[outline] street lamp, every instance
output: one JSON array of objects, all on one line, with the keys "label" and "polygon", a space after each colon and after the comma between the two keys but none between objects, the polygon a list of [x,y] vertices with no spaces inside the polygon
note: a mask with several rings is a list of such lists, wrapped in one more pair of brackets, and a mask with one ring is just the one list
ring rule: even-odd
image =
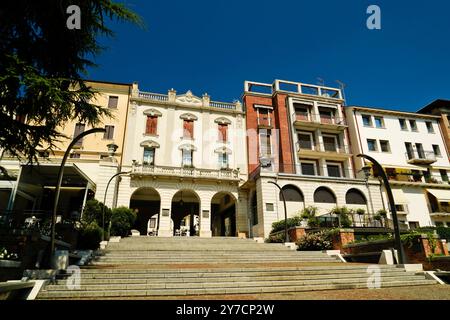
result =
[{"label": "street lamp", "polygon": [[103,242],[105,239],[105,209],[106,203],[105,205],[108,189],[110,184],[112,180],[116,177],[120,175],[129,174],[130,172],[130,171],[128,172],[119,172],[113,175],[109,180],[106,187],[102,209],[102,219],[103,237]]},{"label": "street lamp", "polygon": [[287,215],[286,202],[283,190],[282,189],[277,183],[272,181],[268,181],[268,183],[274,184],[280,191],[280,192],[282,196],[284,207],[285,221],[284,226],[285,224],[285,242],[289,242],[288,230],[287,225]]},{"label": "street lamp", "polygon": [[385,172],[381,165],[373,158],[367,155],[363,154],[358,154],[357,157],[365,158],[371,162],[383,180],[386,191],[393,220],[394,228],[394,236],[395,246],[397,250],[398,254],[398,259],[399,264],[405,264],[405,258],[403,248],[400,237],[399,225],[397,216],[397,212],[395,206],[394,198],[392,192],[392,190]]},{"label": "street lamp", "polygon": [[88,135],[95,133],[106,132],[106,129],[102,128],[94,128],[87,131],[83,132],[73,139],[69,145],[66,150],[63,158],[60,165],[55,192],[55,196],[53,210],[52,214],[51,235],[51,245],[50,254],[51,260],[54,255],[55,247],[55,229],[57,210],[58,203],[60,194],[60,190],[62,182],[63,177],[64,167],[70,152],[73,147],[79,140]]}]

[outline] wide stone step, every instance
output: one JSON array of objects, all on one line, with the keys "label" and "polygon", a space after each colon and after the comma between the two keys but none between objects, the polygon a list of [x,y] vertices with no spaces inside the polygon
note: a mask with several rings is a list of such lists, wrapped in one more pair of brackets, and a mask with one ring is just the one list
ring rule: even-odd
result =
[{"label": "wide stone step", "polygon": [[182,260],[184,259],[176,260],[156,259],[152,260],[148,259],[134,260],[129,259],[127,260],[102,260],[96,261],[91,264],[95,265],[110,265],[133,264],[146,264],[150,265],[171,264],[234,264],[238,263],[247,264],[275,263],[284,263],[288,262],[292,263],[296,262],[298,263],[315,262],[342,263],[338,260],[328,259],[304,259],[299,258],[295,259],[291,259],[290,261],[273,259],[206,259],[190,259]]},{"label": "wide stone step", "polygon": [[290,249],[286,247],[275,247],[253,246],[227,246],[195,245],[181,245],[177,246],[157,245],[149,245],[147,246],[139,244],[140,245],[130,246],[125,245],[115,246],[109,245],[105,248],[109,251],[132,251],[141,250],[164,251],[181,251],[188,250],[192,251],[196,250],[215,251],[273,251],[281,251],[279,250],[289,251]]},{"label": "wide stone step", "polygon": [[[350,273],[346,274],[328,274],[306,275],[286,275],[282,274],[268,275],[260,275],[244,276],[240,275],[232,276],[213,276],[206,274],[200,277],[196,276],[172,277],[146,277],[146,275],[142,275],[139,277],[122,277],[119,275],[114,275],[114,277],[104,277],[101,275],[82,275],[81,280],[81,285],[116,284],[132,284],[155,283],[169,283],[218,282],[227,282],[274,281],[322,279],[364,278],[368,278],[369,274],[355,273]],[[386,272],[381,274],[382,279],[386,279],[390,277],[409,276],[416,276],[415,272],[403,272]],[[67,280],[58,280],[58,285],[65,285]]]},{"label": "wide stone step", "polygon": [[[125,297],[152,296],[172,296],[195,295],[230,294],[267,293],[311,291],[320,290],[350,289],[367,288],[367,281],[351,282],[347,282],[343,281],[324,284],[267,286],[262,286],[225,288],[221,287],[211,288],[196,288],[178,289],[174,288],[168,289],[149,289],[125,290],[121,289],[117,290],[97,290],[85,291],[87,290],[45,291],[39,294],[39,299],[86,298]],[[432,280],[419,280],[385,281],[381,282],[380,287],[412,286],[421,285],[432,285],[437,283]]]}]

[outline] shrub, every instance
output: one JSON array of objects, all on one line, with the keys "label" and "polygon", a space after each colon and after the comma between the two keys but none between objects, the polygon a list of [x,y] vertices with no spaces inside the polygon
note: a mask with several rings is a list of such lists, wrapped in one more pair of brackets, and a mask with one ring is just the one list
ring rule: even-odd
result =
[{"label": "shrub", "polygon": [[136,218],[136,213],[132,209],[122,206],[112,210],[111,223],[111,227],[110,234],[113,236],[119,236],[124,237],[128,236],[135,222]]},{"label": "shrub", "polygon": [[359,207],[356,211],[356,214],[360,215],[364,215],[366,212],[364,209],[360,208]]},{"label": "shrub", "polygon": [[318,208],[313,206],[308,206],[302,210],[301,217],[301,218],[306,219],[309,227],[315,227],[319,226],[319,220],[316,216],[316,214],[318,210]]},{"label": "shrub", "polygon": [[332,249],[332,233],[330,232],[321,231],[321,232],[307,234],[299,239],[297,242],[298,250],[306,251],[325,250]]},{"label": "shrub", "polygon": [[[293,216],[295,217],[288,218],[286,223],[288,228],[298,226],[302,225],[301,224],[302,218],[299,216]],[[285,228],[285,220],[282,220],[272,223],[272,229],[271,233],[272,233],[286,229]]]},{"label": "shrub", "polygon": [[111,217],[111,210],[101,202],[95,199],[87,201],[83,211],[82,222],[86,224],[90,224],[94,222],[99,226],[103,227],[103,207],[104,209],[104,219],[105,230],[109,226]]},{"label": "shrub", "polygon": [[350,227],[352,224],[352,222],[350,218],[349,217],[350,212],[348,208],[344,206],[342,207],[337,207],[333,208],[331,212],[329,213],[337,215],[339,217],[339,221],[340,225],[341,226],[345,228]]},{"label": "shrub", "polygon": [[285,239],[285,237],[284,233],[280,233],[270,236],[266,239],[265,240],[266,243],[284,243]]},{"label": "shrub", "polygon": [[94,250],[98,249],[103,236],[103,232],[102,228],[98,226],[96,222],[92,222],[89,224],[82,224],[80,229],[78,241],[77,245],[78,249],[90,250]]},{"label": "shrub", "polygon": [[436,230],[437,233],[441,239],[445,239],[449,241],[450,241],[450,227],[445,227],[441,226],[443,227],[437,227]]}]

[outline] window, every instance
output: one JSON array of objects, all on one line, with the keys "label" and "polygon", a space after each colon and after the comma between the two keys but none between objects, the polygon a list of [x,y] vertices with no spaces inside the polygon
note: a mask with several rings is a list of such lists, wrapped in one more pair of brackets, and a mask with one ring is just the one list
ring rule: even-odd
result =
[{"label": "window", "polygon": [[112,140],[114,136],[114,126],[110,125],[106,125],[105,127],[106,131],[104,134],[103,139],[110,140]]},{"label": "window", "polygon": [[336,112],[332,109],[326,108],[322,108],[319,110],[319,114],[321,123],[327,124],[335,122],[334,121],[334,112]]},{"label": "window", "polygon": [[385,140],[380,140],[380,148],[382,152],[390,152],[390,148],[389,141]]},{"label": "window", "polygon": [[400,123],[401,130],[408,130],[407,126],[406,121],[405,119],[399,119],[399,123]]},{"label": "window", "polygon": [[409,120],[410,126],[412,131],[416,131],[417,132],[418,130],[417,125],[415,120]]},{"label": "window", "polygon": [[274,211],[274,204],[272,203],[266,203],[266,211]]},{"label": "window", "polygon": [[337,150],[337,137],[335,136],[325,136],[324,134],[323,138],[324,146],[324,150],[327,151],[336,152]]},{"label": "window", "polygon": [[405,146],[407,153],[408,159],[413,159],[414,155],[413,148],[412,149],[412,144],[408,142],[405,142]]},{"label": "window", "polygon": [[397,205],[396,203],[395,207],[398,212],[405,212],[405,208],[404,205]]},{"label": "window", "polygon": [[366,199],[362,192],[360,190],[353,188],[349,190],[348,190],[346,194],[346,204],[353,204],[366,205],[367,203]]},{"label": "window", "polygon": [[[75,129],[73,137],[75,138],[79,135],[85,131],[85,125],[80,123],[78,123],[75,125]],[[76,142],[75,146],[81,146],[83,138]]]},{"label": "window", "polygon": [[283,187],[282,186],[282,191],[280,191],[279,196],[279,200],[282,201],[283,199],[282,194],[283,192],[286,201],[289,202],[304,202],[304,197],[300,190],[297,188],[291,185],[287,185]]},{"label": "window", "polygon": [[327,163],[327,168],[328,176],[331,177],[341,177],[341,169],[339,164],[337,164]]},{"label": "window", "polygon": [[309,114],[310,106],[304,106],[300,104],[294,104],[296,119],[298,121],[308,121],[309,119]]},{"label": "window", "polygon": [[313,150],[313,137],[311,133],[299,133],[298,135],[299,147],[300,149],[304,149]]},{"label": "window", "polygon": [[149,228],[155,228],[156,226],[156,218],[150,218],[149,221]]},{"label": "window", "polygon": [[408,224],[409,224],[409,228],[413,230],[419,228],[419,222],[415,221],[409,221]]},{"label": "window", "polygon": [[367,115],[362,115],[362,119],[364,127],[365,126],[372,127],[372,123],[371,116]]},{"label": "window", "polygon": [[439,146],[440,145],[432,145],[434,154],[435,154],[435,156],[439,157],[441,156],[441,152]]},{"label": "window", "polygon": [[303,160],[300,164],[301,168],[301,174],[304,175],[316,175],[315,168],[315,164],[311,162],[303,162]]},{"label": "window", "polygon": [[153,148],[145,147],[144,150],[143,161],[144,165],[154,165],[155,155],[155,148]]},{"label": "window", "polygon": [[368,149],[370,151],[377,151],[377,145],[376,140],[372,139],[367,139]]},{"label": "window", "polygon": [[444,169],[440,169],[440,173],[442,181],[447,182],[449,181],[447,171]]},{"label": "window", "polygon": [[428,133],[434,133],[434,130],[432,122],[428,121],[424,122],[426,123],[426,125]]},{"label": "window", "polygon": [[112,108],[113,109],[117,108],[118,104],[118,96],[109,96],[108,103],[108,108]]},{"label": "window", "polygon": [[157,123],[158,117],[156,116],[152,116],[148,115],[147,118],[146,123],[146,127],[145,134],[152,135],[156,135],[157,133]]},{"label": "window", "polygon": [[219,164],[220,168],[226,168],[230,167],[228,165],[228,154],[226,153],[220,153],[218,154],[219,160]]},{"label": "window", "polygon": [[270,157],[272,153],[271,144],[271,131],[269,130],[262,130],[259,135],[260,145],[260,156],[263,157]]},{"label": "window", "polygon": [[421,159],[425,159],[425,155],[422,144],[421,143],[417,143],[415,144],[417,153],[419,158]]},{"label": "window", "polygon": [[384,128],[384,121],[382,117],[376,117],[374,118],[375,122],[375,126],[378,128]]},{"label": "window", "polygon": [[182,151],[182,165],[185,166],[192,166],[193,164],[193,152],[192,150],[184,149]]},{"label": "window", "polygon": [[257,108],[258,118],[257,117],[258,125],[265,126],[271,126],[271,116],[272,110],[267,108]]},{"label": "window", "polygon": [[228,141],[228,137],[227,133],[228,129],[228,125],[226,124],[218,124],[218,128],[219,140],[221,142],[226,142]]},{"label": "window", "polygon": [[70,156],[71,159],[79,159],[80,158],[80,154],[78,153],[71,153]]},{"label": "window", "polygon": [[183,120],[183,137],[186,138],[193,139],[194,127],[193,123],[194,124],[193,120],[185,120],[187,119]]},{"label": "window", "polygon": [[336,203],[336,198],[334,195],[328,188],[324,187],[318,187],[314,193],[314,202],[319,203]]}]

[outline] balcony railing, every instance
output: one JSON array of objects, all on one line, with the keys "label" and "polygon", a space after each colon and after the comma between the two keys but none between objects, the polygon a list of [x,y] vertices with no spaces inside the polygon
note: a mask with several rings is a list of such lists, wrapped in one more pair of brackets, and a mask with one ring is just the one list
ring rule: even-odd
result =
[{"label": "balcony railing", "polygon": [[429,164],[433,163],[437,161],[435,153],[432,151],[411,151],[405,153],[405,156],[409,164]]},{"label": "balcony railing", "polygon": [[139,98],[149,100],[164,101],[168,101],[168,95],[153,93],[145,92],[141,92],[140,90],[139,94]]},{"label": "balcony railing", "polygon": [[294,112],[292,117],[296,124],[303,123],[307,123],[327,125],[343,126],[347,126],[346,120],[342,117],[336,115],[332,115],[319,113],[320,114],[301,112],[297,111]]},{"label": "balcony railing", "polygon": [[193,178],[216,179],[239,180],[239,170],[233,169],[224,169],[220,170],[216,169],[208,169],[189,167],[179,167],[163,166],[141,165],[133,165],[131,175],[147,175],[152,176],[156,175],[161,176],[165,176],[188,177]]},{"label": "balcony railing", "polygon": [[346,145],[338,145],[331,143],[311,143],[298,141],[297,144],[297,152],[306,151],[327,152],[337,153],[342,154],[350,154],[350,150],[348,146]]}]

